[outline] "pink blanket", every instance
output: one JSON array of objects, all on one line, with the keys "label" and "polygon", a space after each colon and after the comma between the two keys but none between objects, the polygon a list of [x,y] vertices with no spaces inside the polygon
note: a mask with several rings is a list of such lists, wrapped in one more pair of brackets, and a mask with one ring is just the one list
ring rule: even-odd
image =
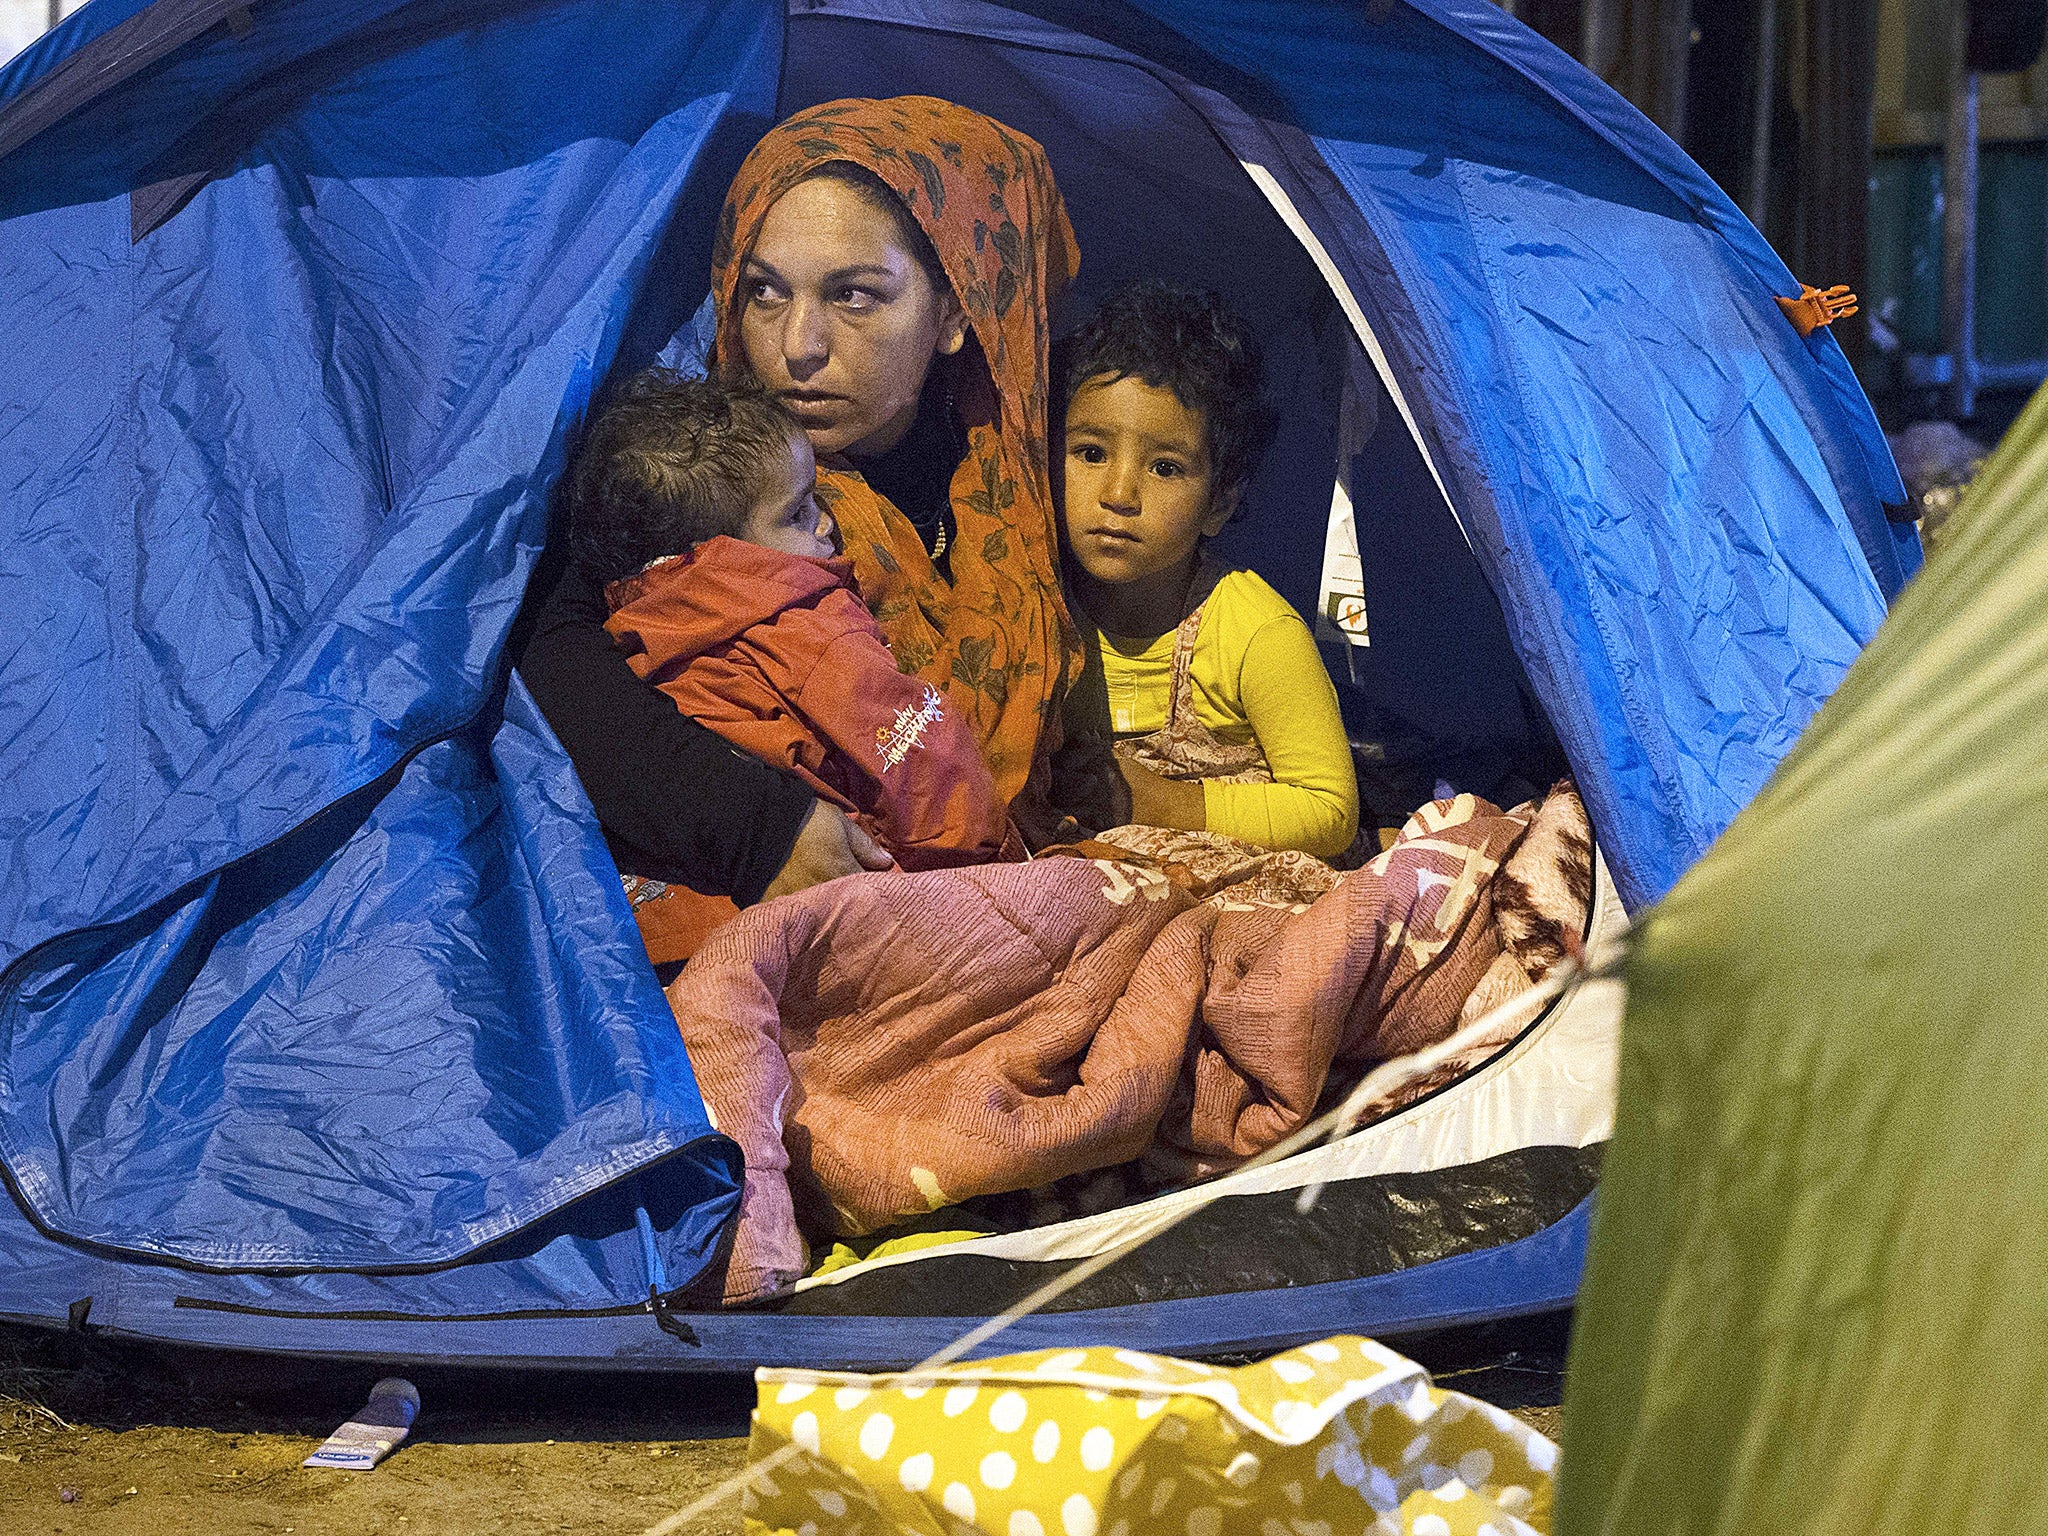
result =
[{"label": "pink blanket", "polygon": [[[708,941],[668,994],[716,1125],[743,1147],[747,1175],[725,1294],[732,1303],[784,1291],[804,1270],[802,1229],[852,1236],[976,1195],[1026,1188],[1165,1148],[1200,1172],[1228,1166],[1271,1145],[1311,1116],[1333,1068],[1353,1072],[1433,1043],[1454,1029],[1469,1000],[1495,1002],[1533,984],[1581,932],[1590,891],[1590,843],[1576,793],[1562,784],[1543,801],[1503,812],[1468,795],[1423,806],[1388,852],[1345,876],[1296,855],[1263,856],[1206,836],[1181,859],[1167,843],[1112,859],[1061,857],[948,871],[851,877],[751,909]],[[1528,891],[1553,893],[1526,913]]]}]

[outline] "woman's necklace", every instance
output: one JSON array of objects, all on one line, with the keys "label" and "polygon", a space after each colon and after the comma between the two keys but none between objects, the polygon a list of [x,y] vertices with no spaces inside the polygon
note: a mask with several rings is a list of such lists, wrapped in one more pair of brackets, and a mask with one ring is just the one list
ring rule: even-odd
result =
[{"label": "woman's necklace", "polygon": [[[943,424],[945,435],[944,473],[940,484],[949,488],[953,472],[965,457],[969,447],[950,380],[942,378],[940,384],[942,395],[938,420]],[[949,545],[948,516],[950,496],[942,493],[936,524],[935,538],[929,555],[935,565],[944,556]]]}]

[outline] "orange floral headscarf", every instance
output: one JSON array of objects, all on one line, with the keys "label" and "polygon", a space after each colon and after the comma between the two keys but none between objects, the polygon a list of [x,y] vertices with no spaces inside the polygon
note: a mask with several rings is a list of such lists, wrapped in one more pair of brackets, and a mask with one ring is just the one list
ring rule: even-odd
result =
[{"label": "orange floral headscarf", "polygon": [[1079,644],[1060,587],[1056,514],[1048,476],[1048,314],[1078,266],[1074,235],[1044,151],[1034,140],[959,105],[927,97],[831,101],[772,128],[747,157],[731,187],[714,246],[712,280],[719,316],[715,353],[722,375],[742,377],[739,274],[771,206],[791,187],[827,161],[850,161],[891,187],[931,241],[970,326],[954,395],[968,449],[952,481],[951,584],[938,574],[919,534],[904,515],[853,471],[820,465],[820,493],[834,515],[863,596],[891,644],[901,670],[925,677],[973,722],[1003,801],[1043,788],[1046,758],[1057,742],[1060,702],[1079,665]]}]

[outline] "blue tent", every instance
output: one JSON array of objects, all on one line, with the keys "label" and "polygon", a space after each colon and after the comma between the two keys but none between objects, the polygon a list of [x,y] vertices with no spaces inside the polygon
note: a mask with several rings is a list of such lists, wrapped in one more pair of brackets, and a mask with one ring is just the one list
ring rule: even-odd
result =
[{"label": "blue tent", "polygon": [[[95,0],[0,72],[0,610],[12,614],[0,669],[0,1315],[169,1339],[323,1354],[695,1366],[904,1361],[1105,1238],[1086,1222],[845,1274],[770,1312],[718,1313],[693,1304],[737,1199],[736,1151],[711,1128],[578,783],[505,661],[505,639],[540,547],[564,438],[607,371],[652,359],[691,331],[722,191],[752,140],[780,114],[833,96],[930,92],[992,112],[1048,146],[1083,244],[1076,307],[1124,276],[1153,274],[1222,288],[1267,334],[1287,423],[1241,521],[1237,551],[1322,624],[1365,765],[1489,789],[1571,766],[1591,808],[1606,866],[1597,925],[1660,895],[1754,793],[1877,626],[1918,551],[1883,511],[1904,496],[1869,409],[1832,338],[1799,339],[1771,302],[1797,285],[1725,195],[1617,95],[1484,0],[1274,4],[935,0]],[[1560,1010],[1472,1080],[1229,1200],[1002,1342],[1109,1338],[1183,1350],[1255,1347],[1347,1327],[1381,1331],[1556,1305],[1572,1294],[1609,1102],[1613,1008],[1596,1000]],[[1320,1215],[1294,1217],[1291,1189],[1332,1178]]]}]

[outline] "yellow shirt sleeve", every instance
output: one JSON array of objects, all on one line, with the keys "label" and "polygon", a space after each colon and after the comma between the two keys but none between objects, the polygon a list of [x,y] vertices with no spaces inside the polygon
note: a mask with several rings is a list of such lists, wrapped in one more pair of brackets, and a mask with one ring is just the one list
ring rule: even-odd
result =
[{"label": "yellow shirt sleeve", "polygon": [[1236,700],[1257,739],[1276,781],[1270,785],[1204,780],[1205,817],[1209,829],[1275,849],[1298,849],[1327,859],[1349,847],[1357,830],[1358,794],[1355,770],[1336,695],[1308,626],[1289,606],[1264,620],[1251,633],[1237,659]]}]

